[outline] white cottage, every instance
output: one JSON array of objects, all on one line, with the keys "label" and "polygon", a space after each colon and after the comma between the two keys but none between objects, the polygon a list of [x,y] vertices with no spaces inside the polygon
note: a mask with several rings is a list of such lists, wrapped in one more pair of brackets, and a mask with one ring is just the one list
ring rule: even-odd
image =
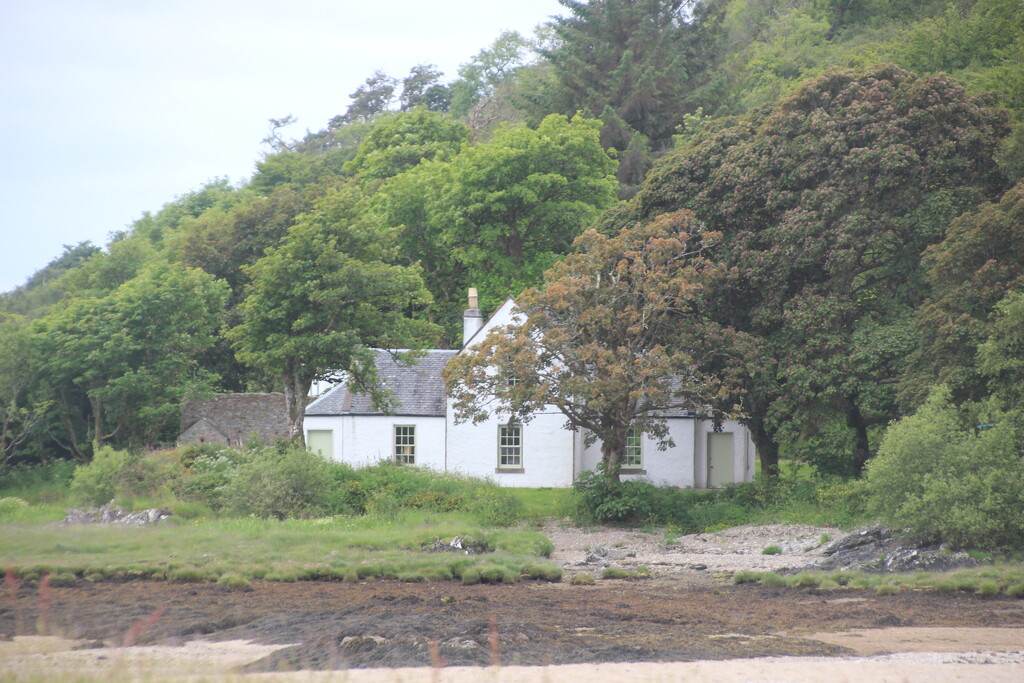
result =
[{"label": "white cottage", "polygon": [[[601,460],[600,443],[587,446],[584,432],[566,428],[566,419],[554,406],[542,411],[526,424],[510,424],[507,417],[497,413],[479,424],[455,422],[451,401],[446,397],[441,373],[450,358],[463,351],[429,350],[414,364],[400,363],[387,351],[378,351],[377,366],[382,383],[392,391],[396,406],[390,415],[374,409],[367,395],[353,392],[343,383],[307,406],[305,420],[307,445],[313,450],[354,466],[372,465],[382,460],[394,460],[438,470],[490,478],[505,487],[569,487],[580,472],[593,469]],[[754,478],[754,448],[747,429],[736,421],[725,421],[717,433],[710,422],[682,409],[665,414],[673,447],[659,451],[657,441],[645,435],[632,435],[627,446],[626,461],[620,473],[623,479],[645,478],[656,484],[695,488],[713,488]],[[492,328],[513,322],[515,303],[510,296],[486,322],[472,297],[464,318],[463,350],[485,336]]]}]

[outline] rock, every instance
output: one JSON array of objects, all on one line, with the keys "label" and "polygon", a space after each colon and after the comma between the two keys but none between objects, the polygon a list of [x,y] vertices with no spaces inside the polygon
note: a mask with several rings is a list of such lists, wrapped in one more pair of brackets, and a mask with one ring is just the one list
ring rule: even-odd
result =
[{"label": "rock", "polygon": [[374,635],[368,635],[364,636],[347,636],[342,639],[340,645],[343,649],[364,652],[385,644],[388,642],[387,638]]},{"label": "rock", "polygon": [[479,643],[469,638],[463,638],[455,637],[445,641],[441,645],[441,649],[456,650],[469,650],[476,649],[480,647]]},{"label": "rock", "polygon": [[964,552],[952,552],[940,549],[934,550],[925,550],[909,547],[900,547],[886,554],[877,564],[878,569],[896,572],[922,570],[927,571],[946,571],[956,569],[977,567],[979,562]]},{"label": "rock", "polygon": [[140,526],[156,524],[170,517],[173,513],[167,508],[155,508],[127,513],[112,500],[105,505],[98,508],[70,508],[65,519],[57,524],[61,525],[84,524],[119,524],[127,526]]},{"label": "rock", "polygon": [[908,544],[905,539],[894,539],[892,531],[878,524],[856,532],[829,545],[821,553],[828,557],[815,568],[827,570],[842,569],[878,572],[941,571],[978,566],[978,562],[965,553],[951,551],[941,548],[920,547]]},{"label": "rock", "polygon": [[636,552],[628,552],[616,549],[611,549],[601,546],[597,546],[587,554],[583,564],[602,564],[606,565],[608,561],[613,561],[636,556]]},{"label": "rock", "polygon": [[892,538],[892,531],[880,525],[875,525],[855,532],[830,544],[821,553],[827,556],[863,547],[867,545],[879,546]]},{"label": "rock", "polygon": [[470,555],[482,554],[491,550],[485,541],[478,541],[470,537],[455,536],[449,542],[437,537],[431,544],[425,544],[421,549],[426,552],[455,552]]}]

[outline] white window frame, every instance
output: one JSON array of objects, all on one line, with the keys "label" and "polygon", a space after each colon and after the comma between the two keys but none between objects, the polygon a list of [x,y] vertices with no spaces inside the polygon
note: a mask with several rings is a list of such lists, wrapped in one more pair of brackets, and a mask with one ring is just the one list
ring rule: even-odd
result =
[{"label": "white window frame", "polygon": [[415,425],[405,424],[395,424],[393,427],[393,461],[400,464],[416,465],[416,432]]},{"label": "white window frame", "polygon": [[621,467],[622,470],[643,470],[643,433],[635,427],[631,426],[627,432],[626,440]]},{"label": "white window frame", "polygon": [[497,471],[523,471],[523,430],[522,425],[509,423],[498,426],[498,462]]}]

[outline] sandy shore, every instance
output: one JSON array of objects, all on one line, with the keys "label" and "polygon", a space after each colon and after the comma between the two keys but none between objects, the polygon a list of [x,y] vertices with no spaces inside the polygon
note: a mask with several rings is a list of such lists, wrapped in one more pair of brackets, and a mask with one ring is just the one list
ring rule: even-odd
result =
[{"label": "sandy shore", "polygon": [[816,634],[812,638],[848,647],[859,653],[883,653],[869,656],[838,658],[814,657],[775,657],[718,661],[651,663],[579,664],[542,667],[458,667],[440,668],[356,669],[339,671],[242,674],[232,673],[236,667],[263,657],[278,647],[238,641],[218,642],[192,641],[180,646],[142,646],[127,648],[83,648],[84,643],[55,637],[23,636],[0,644],[0,681],[235,681],[344,682],[359,683],[394,682],[468,683],[482,681],[513,683],[638,681],[647,682],[690,680],[741,681],[1024,681],[1024,628],[893,628]]}]

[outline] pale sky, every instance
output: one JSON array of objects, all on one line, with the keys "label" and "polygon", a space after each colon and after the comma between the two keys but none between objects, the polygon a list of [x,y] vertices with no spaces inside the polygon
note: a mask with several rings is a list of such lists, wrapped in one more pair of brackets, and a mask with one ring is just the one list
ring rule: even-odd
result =
[{"label": "pale sky", "polygon": [[348,106],[348,95],[377,68],[400,79],[416,64],[432,63],[445,73],[445,81],[456,78],[456,68],[508,29],[527,34],[551,16],[567,13],[555,0],[437,0],[433,3],[411,0],[82,0],[0,0],[0,128],[7,137],[0,159],[0,291],[10,291],[62,252],[62,246],[88,240],[102,248],[110,233],[124,229],[146,211],[155,212],[165,204],[215,178],[226,177],[235,184],[248,178],[261,155],[268,119],[293,114],[299,122],[286,131],[293,138],[319,129]]}]

